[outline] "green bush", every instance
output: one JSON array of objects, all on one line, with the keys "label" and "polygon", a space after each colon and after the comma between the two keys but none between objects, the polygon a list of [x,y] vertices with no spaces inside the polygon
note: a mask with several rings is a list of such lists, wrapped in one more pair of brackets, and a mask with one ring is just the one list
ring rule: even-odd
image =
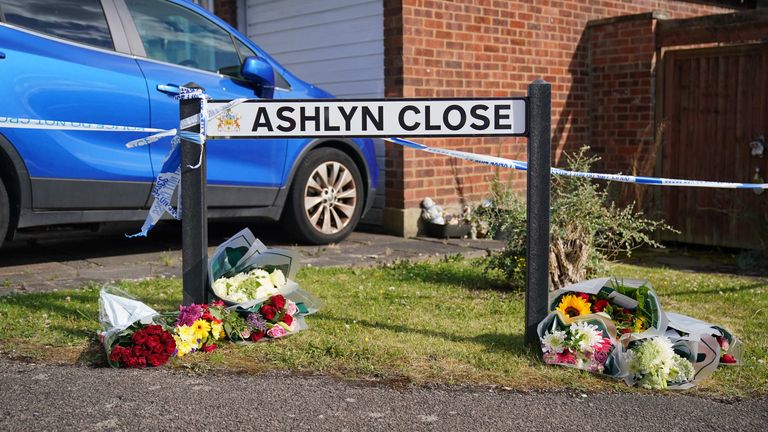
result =
[{"label": "green bush", "polygon": [[[630,255],[632,250],[642,246],[663,247],[650,236],[657,230],[673,230],[663,222],[648,219],[632,205],[621,207],[610,201],[605,190],[587,178],[564,176],[553,176],[551,186],[551,226],[549,271],[551,288],[555,289],[603,273],[606,263],[621,254]],[[526,211],[524,199],[512,191],[510,185],[502,183],[497,175],[492,183],[490,199],[475,211],[476,218],[487,221],[491,235],[506,238],[506,247],[502,252],[490,257],[487,264],[489,268],[501,270],[507,277],[512,286],[522,287],[525,281],[526,231]],[[585,147],[573,154],[565,154],[568,170],[587,172],[599,158],[586,156],[589,147]]]}]

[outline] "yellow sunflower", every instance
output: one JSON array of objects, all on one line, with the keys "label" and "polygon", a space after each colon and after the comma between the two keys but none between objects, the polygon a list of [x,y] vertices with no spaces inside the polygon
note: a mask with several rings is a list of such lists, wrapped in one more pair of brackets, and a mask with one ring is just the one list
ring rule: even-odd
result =
[{"label": "yellow sunflower", "polygon": [[591,312],[591,305],[589,302],[578,296],[569,294],[564,296],[556,309],[557,310],[563,313],[563,315],[569,318],[573,318],[581,315],[590,314]]}]

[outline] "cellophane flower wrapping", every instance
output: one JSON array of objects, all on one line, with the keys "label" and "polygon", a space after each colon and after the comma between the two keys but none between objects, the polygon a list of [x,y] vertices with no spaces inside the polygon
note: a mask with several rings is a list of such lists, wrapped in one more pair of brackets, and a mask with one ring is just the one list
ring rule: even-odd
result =
[{"label": "cellophane flower wrapping", "polygon": [[617,341],[614,336],[615,332],[611,320],[601,316],[571,319],[567,324],[561,312],[554,312],[540,323],[537,330],[545,363],[581,369],[594,373],[616,376],[619,372],[615,364],[614,355],[617,345]]},{"label": "cellophane flower wrapping", "polygon": [[250,341],[270,340],[291,335],[308,327],[304,318],[318,311],[322,306],[322,301],[312,294],[300,288],[294,279],[299,267],[299,256],[292,251],[267,247],[253,235],[250,230],[244,229],[219,246],[209,260],[209,278],[213,295],[228,306],[230,311],[235,311],[239,317],[231,316],[224,323],[226,333],[231,340]]},{"label": "cellophane flower wrapping", "polygon": [[610,278],[599,278],[576,283],[550,293],[550,311],[560,310],[567,321],[577,317],[596,315],[606,316],[613,321],[616,332],[614,337],[619,338],[622,334],[634,333],[663,334],[668,324],[668,320],[661,306],[658,296],[648,281],[642,280]]},{"label": "cellophane flower wrapping", "polygon": [[665,335],[632,335],[623,340],[617,355],[617,363],[622,373],[622,377],[627,384],[652,389],[687,389],[709,376],[717,363],[717,353],[708,353],[706,343],[697,338],[677,336],[671,332]]},{"label": "cellophane flower wrapping", "polygon": [[295,281],[295,276],[299,268],[300,258],[294,251],[267,247],[246,228],[235,235],[218,247],[209,260],[209,282],[214,296],[228,305],[246,309],[265,302],[273,295],[280,294],[298,305],[303,316],[317,312],[322,306],[322,301],[312,294],[301,289]]},{"label": "cellophane flower wrapping", "polygon": [[[737,365],[743,362],[743,345],[737,337],[721,326],[663,310],[658,296],[647,281],[612,278],[601,278],[584,281],[553,292],[550,296],[550,314],[539,324],[538,333],[542,346],[543,359],[546,363],[574,367],[623,379],[627,384],[656,389],[687,389],[705,379],[720,365]],[[589,326],[597,327],[612,344],[613,348],[602,369],[595,362],[595,354],[603,355],[599,348],[606,346],[598,343],[595,329]],[[589,341],[595,342],[592,349],[587,346]]]},{"label": "cellophane flower wrapping", "polygon": [[107,285],[101,289],[99,303],[99,317],[102,329],[99,333],[99,339],[104,348],[108,363],[113,367],[130,367],[141,368],[149,366],[160,366],[176,353],[176,345],[172,336],[163,324],[159,313],[120,289],[116,287]]}]

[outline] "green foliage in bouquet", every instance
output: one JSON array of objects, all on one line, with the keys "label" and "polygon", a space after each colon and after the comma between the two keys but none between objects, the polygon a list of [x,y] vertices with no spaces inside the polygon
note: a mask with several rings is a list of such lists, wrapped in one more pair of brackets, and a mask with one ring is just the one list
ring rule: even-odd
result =
[{"label": "green foliage in bouquet", "polygon": [[[674,230],[663,222],[646,218],[633,204],[623,207],[611,201],[605,189],[587,178],[564,176],[553,176],[551,186],[550,282],[554,289],[585,279],[603,271],[607,262],[622,254],[629,255],[635,249],[643,246],[664,247],[651,237],[656,230]],[[487,221],[491,235],[506,237],[506,248],[501,252],[488,260],[488,267],[504,272],[512,286],[522,287],[525,278],[526,210],[524,199],[514,192],[496,176],[491,186],[491,195],[489,200],[475,211],[477,217]],[[574,154],[565,153],[567,170],[587,172],[600,158],[587,155],[588,147],[583,147]]]}]

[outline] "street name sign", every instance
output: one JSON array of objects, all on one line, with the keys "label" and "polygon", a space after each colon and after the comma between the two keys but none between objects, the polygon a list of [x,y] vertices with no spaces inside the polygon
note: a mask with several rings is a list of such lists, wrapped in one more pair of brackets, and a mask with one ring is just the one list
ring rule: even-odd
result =
[{"label": "street name sign", "polygon": [[[250,100],[228,109],[211,122],[207,131],[208,138],[329,137],[428,137],[523,136],[527,134],[526,112],[527,106],[525,98],[514,98],[500,99],[489,98],[485,99],[404,99],[390,100],[384,99],[354,100],[350,99],[304,100]],[[207,104],[211,111],[221,110],[230,101],[212,101]]]}]

